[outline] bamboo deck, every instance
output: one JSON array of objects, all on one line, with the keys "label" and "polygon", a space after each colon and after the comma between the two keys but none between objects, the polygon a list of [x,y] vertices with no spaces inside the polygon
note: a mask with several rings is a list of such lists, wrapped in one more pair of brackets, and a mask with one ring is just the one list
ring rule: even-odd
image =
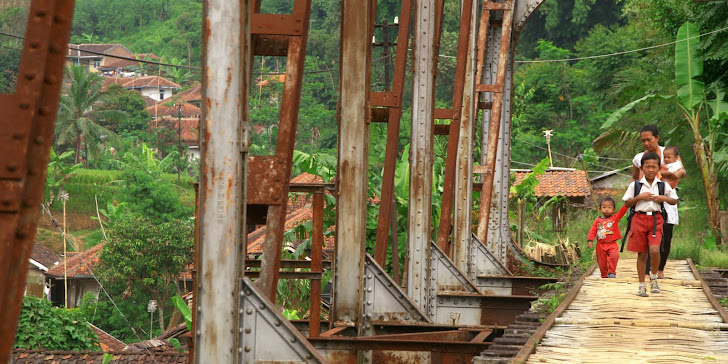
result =
[{"label": "bamboo deck", "polygon": [[537,345],[535,351],[528,359],[528,363],[608,363],[612,364],[633,363],[728,363],[728,323],[724,323],[709,301],[693,275],[686,261],[668,261],[664,274],[672,280],[661,281],[659,294],[649,293],[651,297],[640,297],[636,295],[638,288],[635,259],[620,259],[617,271],[617,279],[601,279],[598,268],[585,280],[577,296]]}]

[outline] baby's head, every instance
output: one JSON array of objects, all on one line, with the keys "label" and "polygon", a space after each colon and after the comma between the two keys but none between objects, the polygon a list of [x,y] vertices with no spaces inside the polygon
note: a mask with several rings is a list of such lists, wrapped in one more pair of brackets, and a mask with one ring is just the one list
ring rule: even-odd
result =
[{"label": "baby's head", "polygon": [[675,163],[674,162],[678,160],[677,159],[679,155],[679,150],[677,147],[673,146],[666,146],[663,152],[663,159],[665,164]]}]

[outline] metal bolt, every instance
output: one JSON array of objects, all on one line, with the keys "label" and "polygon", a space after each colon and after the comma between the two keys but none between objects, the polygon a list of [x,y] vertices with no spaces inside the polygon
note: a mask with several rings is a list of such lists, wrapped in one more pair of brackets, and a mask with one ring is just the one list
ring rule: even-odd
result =
[{"label": "metal bolt", "polygon": [[241,309],[243,308],[239,309],[239,314],[243,314],[243,309]]},{"label": "metal bolt", "polygon": [[252,328],[247,327],[249,328],[245,328],[245,332],[246,334],[250,334],[252,330],[250,329]]},{"label": "metal bolt", "polygon": [[281,325],[281,321],[280,320],[276,320],[274,323],[275,326],[279,326]]},{"label": "metal bolt", "polygon": [[246,310],[246,312],[249,316],[250,315],[253,313],[253,310],[249,308],[249,309]]},{"label": "metal bolt", "polygon": [[241,327],[239,330],[240,335],[241,334],[243,333],[243,329]]},{"label": "metal bolt", "polygon": [[312,359],[313,356],[311,355],[313,354],[307,353],[306,355],[306,359]]},{"label": "metal bolt", "polygon": [[265,305],[264,304],[260,304],[259,307],[261,310],[265,309]]},{"label": "metal bolt", "polygon": [[251,350],[250,346],[248,346],[246,345],[244,349],[246,353],[247,352],[250,352]]},{"label": "metal bolt", "polygon": [[290,340],[291,343],[295,343],[297,341],[295,337],[291,337]]},{"label": "metal bolt", "polygon": [[26,110],[27,109],[31,106],[30,105],[28,102],[23,102],[19,104],[20,109]]},{"label": "metal bolt", "polygon": [[243,349],[242,348],[238,348],[238,352],[241,353],[242,353]]},{"label": "metal bolt", "polygon": [[200,306],[198,306],[197,309],[198,313],[202,311],[202,307]]}]

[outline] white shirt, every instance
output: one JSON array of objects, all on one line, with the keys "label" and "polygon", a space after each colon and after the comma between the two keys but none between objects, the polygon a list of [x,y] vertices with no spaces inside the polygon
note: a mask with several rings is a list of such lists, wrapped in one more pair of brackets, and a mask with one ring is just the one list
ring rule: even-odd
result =
[{"label": "white shirt", "polygon": [[[670,224],[677,225],[679,222],[679,216],[677,206],[677,204],[673,205],[668,204],[664,202],[664,206],[667,213],[667,223]],[[669,172],[674,173],[683,168],[683,164],[679,161],[676,161],[665,165],[668,169]]]},{"label": "white shirt", "polygon": [[676,161],[672,163],[666,164],[665,165],[670,173],[674,173],[683,168],[683,164],[678,160],[676,160]]},{"label": "white shirt", "polygon": [[[660,211],[661,209],[660,203],[649,200],[639,200],[635,206],[635,211],[643,212]],[[652,185],[649,185],[644,177],[640,181],[641,185],[640,194],[646,192],[650,192],[654,195],[659,195],[659,188],[657,182],[661,180],[656,177],[653,181]],[[678,197],[674,189],[672,189],[668,183],[664,183],[665,187],[664,191],[664,195],[677,200]],[[627,201],[634,197],[634,181],[629,186],[622,199],[626,202]],[[671,218],[668,212],[668,220]]]},{"label": "white shirt", "polygon": [[[645,152],[641,152],[641,153],[636,154],[632,161],[634,166],[638,168],[641,168],[641,160]],[[660,150],[660,164],[664,163],[663,159],[664,151],[665,147],[661,146],[659,146]]]}]

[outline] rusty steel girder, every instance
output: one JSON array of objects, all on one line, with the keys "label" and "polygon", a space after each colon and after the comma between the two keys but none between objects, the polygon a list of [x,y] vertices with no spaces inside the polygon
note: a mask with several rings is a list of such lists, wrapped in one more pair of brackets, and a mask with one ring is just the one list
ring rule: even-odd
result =
[{"label": "rusty steel girder", "polygon": [[33,0],[30,5],[29,15],[15,94],[0,94],[0,102],[4,115],[0,120],[0,192],[0,238],[0,293],[0,362],[9,362],[19,316],[31,250],[35,236],[42,198],[61,89],[67,44],[69,39],[74,5],[74,1]]}]

